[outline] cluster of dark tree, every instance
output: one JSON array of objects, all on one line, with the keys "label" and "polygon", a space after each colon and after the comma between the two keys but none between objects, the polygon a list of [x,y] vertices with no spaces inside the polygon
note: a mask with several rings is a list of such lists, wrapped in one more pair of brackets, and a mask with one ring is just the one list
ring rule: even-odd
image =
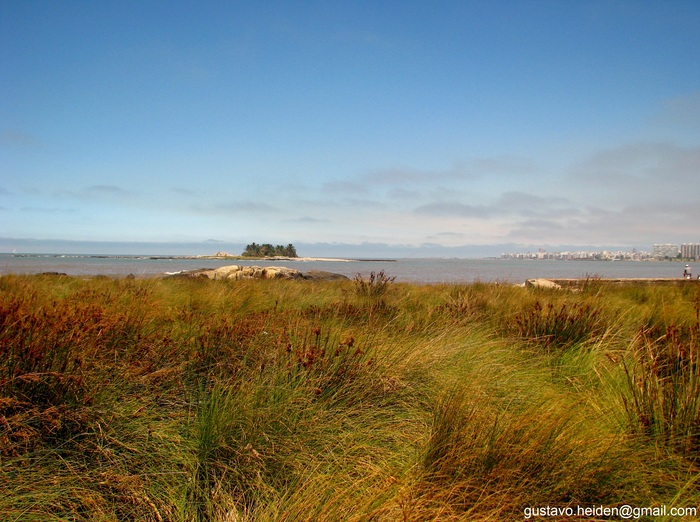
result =
[{"label": "cluster of dark tree", "polygon": [[242,256],[255,257],[270,257],[275,256],[294,257],[298,257],[294,245],[290,244],[286,246],[280,245],[274,246],[270,244],[265,244],[259,245],[255,243],[252,243],[246,246],[245,250],[242,254]]}]

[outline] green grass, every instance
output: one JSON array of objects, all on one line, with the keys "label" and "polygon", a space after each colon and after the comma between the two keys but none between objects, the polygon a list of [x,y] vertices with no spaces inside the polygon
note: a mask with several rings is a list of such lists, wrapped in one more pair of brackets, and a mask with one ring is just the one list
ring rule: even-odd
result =
[{"label": "green grass", "polygon": [[615,287],[593,282],[577,292],[519,288],[500,284],[406,285],[381,274],[373,279],[338,282],[278,281],[208,281],[193,279],[85,279],[51,276],[4,276],[0,278],[0,512],[8,520],[276,521],[281,520],[375,521],[518,520],[527,506],[700,506],[700,369],[700,285]]}]

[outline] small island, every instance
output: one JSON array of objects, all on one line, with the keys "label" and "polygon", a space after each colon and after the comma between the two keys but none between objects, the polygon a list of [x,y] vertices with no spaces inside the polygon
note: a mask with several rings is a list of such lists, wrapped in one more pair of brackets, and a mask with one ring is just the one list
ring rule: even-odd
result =
[{"label": "small island", "polygon": [[247,245],[244,251],[241,255],[243,257],[253,257],[258,258],[277,257],[296,258],[298,257],[295,246],[291,243],[286,246],[280,245],[274,246],[270,244],[265,244],[259,245],[255,243],[252,243]]},{"label": "small island", "polygon": [[[218,252],[214,255],[194,256],[199,259],[224,259],[241,260],[245,259],[294,261],[330,261],[339,262],[366,261],[363,259],[351,259],[337,258],[315,257],[299,257],[297,253],[296,248],[293,244],[272,246],[274,245],[268,243],[260,244],[254,242],[247,245],[244,250],[240,255],[236,255],[223,251]],[[380,261],[374,259],[371,261]],[[385,260],[388,261],[396,261],[394,260]]]},{"label": "small island", "polygon": [[296,251],[296,247],[292,244],[285,245],[278,245],[274,246],[268,243],[260,244],[254,242],[247,245],[242,253],[237,255],[224,251],[220,251],[212,255],[204,255],[192,256],[196,258],[217,259],[242,259],[246,258],[251,259],[286,259],[284,260],[300,259]]},{"label": "small island", "polygon": [[237,255],[224,251],[220,251],[212,255],[176,256],[151,256],[150,259],[204,259],[227,260],[269,260],[292,261],[318,261],[341,262],[359,262],[363,261],[386,262],[396,262],[396,259],[382,259],[374,258],[370,259],[358,258],[340,258],[318,257],[301,257],[297,254],[296,247],[291,243],[286,245],[258,244],[254,242],[247,245],[242,253]]}]

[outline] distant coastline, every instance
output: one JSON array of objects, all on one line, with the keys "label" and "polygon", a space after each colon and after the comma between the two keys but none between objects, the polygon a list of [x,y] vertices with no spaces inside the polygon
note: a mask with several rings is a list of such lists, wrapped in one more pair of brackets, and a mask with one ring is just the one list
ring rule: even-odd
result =
[{"label": "distant coastline", "polygon": [[238,257],[225,258],[203,255],[168,255],[38,254],[0,254],[0,274],[35,274],[52,272],[84,276],[96,275],[149,277],[160,274],[191,270],[212,269],[233,265],[285,266],[305,272],[316,270],[336,272],[353,279],[358,273],[366,274],[383,270],[401,282],[439,283],[483,281],[515,282],[520,283],[528,279],[539,278],[555,279],[596,277],[602,278],[682,278],[682,264],[675,262],[645,262],[633,261],[597,262],[590,260],[515,260],[487,258],[411,258],[383,259],[371,258],[358,259],[339,257],[307,257],[284,260],[267,258],[257,259]]},{"label": "distant coastline", "polygon": [[7,253],[18,258],[35,258],[39,257],[62,258],[107,259],[170,260],[223,260],[246,261],[282,261],[305,262],[396,262],[398,259],[378,258],[341,258],[319,257],[303,257],[269,256],[264,257],[254,256],[206,254],[200,255],[136,255],[114,254],[66,254],[44,253],[14,253]]},{"label": "distant coastline", "polygon": [[[250,256],[225,254],[169,255],[156,254],[152,255],[134,254],[77,254],[5,252],[0,254],[20,258],[58,258],[91,259],[175,260],[202,260],[263,261],[308,262],[334,262],[341,263],[364,262],[397,262],[399,258],[353,258],[317,257],[307,256],[299,257],[277,256]],[[450,259],[506,260],[525,261],[542,261],[546,260],[567,261],[604,262],[623,261],[663,262],[697,262],[697,259],[680,257],[672,258],[662,258],[645,255],[640,256],[622,255],[614,255],[602,256],[595,252],[575,255],[556,252],[558,253],[533,253],[519,254],[511,253],[503,254],[499,257],[493,256],[469,258],[450,257]],[[442,256],[419,258],[420,259],[449,259]]]}]

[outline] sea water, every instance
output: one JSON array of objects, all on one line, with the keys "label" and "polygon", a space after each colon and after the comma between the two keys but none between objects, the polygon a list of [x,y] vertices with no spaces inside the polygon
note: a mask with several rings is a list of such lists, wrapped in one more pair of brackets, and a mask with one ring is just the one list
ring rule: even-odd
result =
[{"label": "sea water", "polygon": [[614,278],[681,278],[685,263],[665,261],[598,261],[429,258],[401,258],[394,260],[313,261],[293,260],[253,260],[197,259],[161,256],[104,256],[41,254],[20,255],[14,254],[0,254],[0,275],[11,274],[34,274],[48,272],[55,272],[78,276],[103,275],[121,277],[131,274],[137,277],[148,277],[204,268],[214,268],[235,264],[247,266],[285,266],[305,272],[319,270],[337,273],[352,278],[359,274],[366,278],[370,273],[383,271],[387,276],[396,277],[397,282],[437,283],[442,282],[507,282],[520,283],[533,278],[584,278],[591,277]]}]

